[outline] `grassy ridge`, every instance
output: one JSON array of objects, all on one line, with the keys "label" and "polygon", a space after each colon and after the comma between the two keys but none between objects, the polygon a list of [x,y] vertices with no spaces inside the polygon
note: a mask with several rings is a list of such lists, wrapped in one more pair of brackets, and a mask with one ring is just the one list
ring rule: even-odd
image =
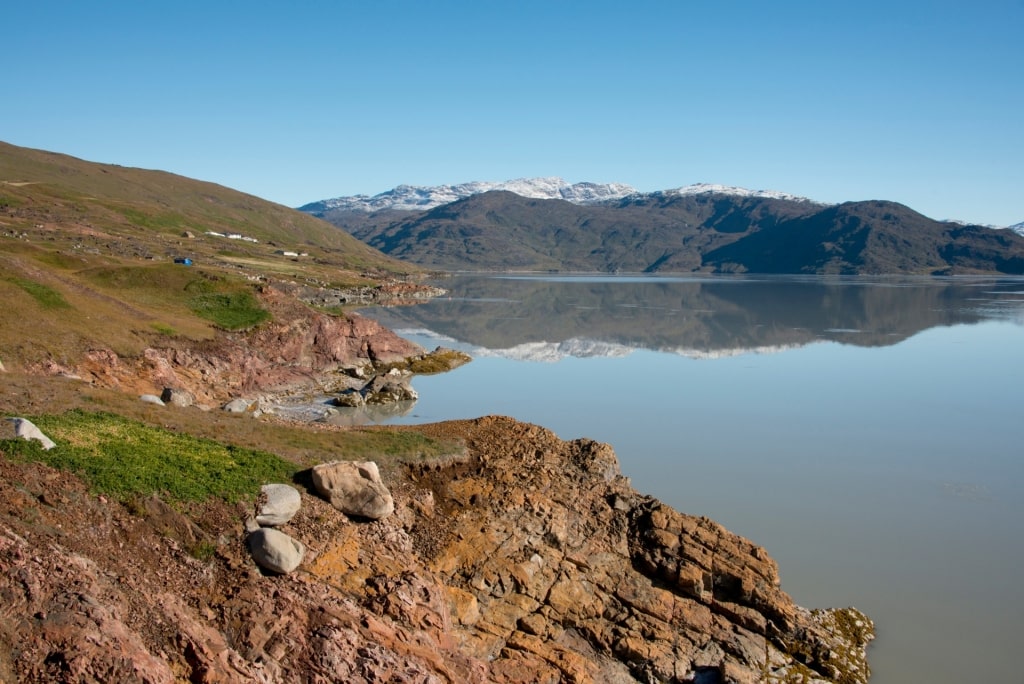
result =
[{"label": "grassy ridge", "polygon": [[231,502],[255,495],[265,482],[290,481],[297,469],[294,464],[267,452],[224,445],[214,441],[155,428],[111,414],[73,410],[63,414],[36,416],[31,420],[59,445],[51,450],[42,450],[36,441],[6,440],[0,443],[0,450],[15,458],[40,461],[53,467],[72,471],[83,477],[95,492],[109,495],[123,501],[135,496],[161,495],[172,501],[190,502],[215,497]]},{"label": "grassy ridge", "polygon": [[[386,471],[398,462],[434,457],[453,452],[456,448],[411,431],[357,430],[328,434],[312,432],[299,439],[301,432],[255,424],[250,418],[238,418],[233,426],[245,425],[262,433],[260,441],[294,453],[295,446],[308,451],[304,459],[287,459],[270,451],[156,426],[106,411],[91,411],[78,408],[61,413],[30,416],[31,421],[58,444],[52,450],[43,450],[38,442],[20,439],[0,439],[0,454],[20,461],[36,461],[80,475],[93,491],[124,501],[156,494],[170,502],[200,502],[212,497],[231,502],[253,498],[263,483],[293,481],[299,472],[316,463],[331,460],[374,460]],[[291,447],[279,441],[280,437],[292,441]],[[317,455],[307,455],[312,447]]]}]

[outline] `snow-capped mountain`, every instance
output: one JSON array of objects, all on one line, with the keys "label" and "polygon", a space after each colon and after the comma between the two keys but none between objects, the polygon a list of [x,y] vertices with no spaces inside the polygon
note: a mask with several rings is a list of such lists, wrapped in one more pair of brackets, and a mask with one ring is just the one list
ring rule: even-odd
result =
[{"label": "snow-capped mountain", "polygon": [[453,185],[444,185],[431,187],[403,185],[373,196],[361,195],[328,199],[304,205],[300,210],[315,213],[333,210],[371,212],[386,210],[424,211],[477,194],[497,190],[509,191],[524,197],[540,199],[560,199],[579,204],[587,204],[617,199],[636,193],[636,189],[626,184],[581,182],[572,184],[558,177],[519,179],[502,182],[476,181]]},{"label": "snow-capped mountain", "polygon": [[663,194],[671,195],[688,196],[708,194],[715,194],[739,197],[773,199],[820,204],[822,203],[800,196],[773,190],[751,190],[744,188],[717,184],[697,183],[675,189],[667,190]]},{"label": "snow-capped mountain", "polygon": [[1021,235],[1024,236],[1024,222],[1023,222],[1009,226],[1008,225],[1008,229]]}]

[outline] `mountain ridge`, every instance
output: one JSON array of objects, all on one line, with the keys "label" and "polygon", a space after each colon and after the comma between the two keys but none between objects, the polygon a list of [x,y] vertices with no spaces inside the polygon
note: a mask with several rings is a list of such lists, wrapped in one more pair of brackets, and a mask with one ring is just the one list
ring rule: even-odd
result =
[{"label": "mountain ridge", "polygon": [[766,192],[732,193],[729,187],[703,185],[686,192],[637,193],[585,205],[558,199],[531,199],[506,191],[487,191],[422,211],[385,210],[373,213],[341,210],[324,211],[323,218],[384,253],[422,267],[445,270],[520,271],[577,271],[659,273],[682,272],[733,273],[901,274],[942,275],[973,273],[1024,274],[1024,238],[1016,233],[982,226],[933,220],[900,203],[879,200],[827,204]]}]

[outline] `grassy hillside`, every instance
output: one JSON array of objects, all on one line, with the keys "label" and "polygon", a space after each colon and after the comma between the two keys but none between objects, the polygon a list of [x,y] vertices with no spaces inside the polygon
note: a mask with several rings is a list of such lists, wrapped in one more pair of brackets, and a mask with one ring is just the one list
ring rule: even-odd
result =
[{"label": "grassy hillside", "polygon": [[[159,337],[164,342],[210,339],[217,329],[243,330],[267,318],[254,297],[254,287],[271,279],[322,286],[343,287],[372,284],[382,278],[419,269],[388,257],[329,224],[298,211],[220,186],[166,173],[87,162],[67,156],[0,143],[0,297],[5,304],[0,316],[0,360],[7,364],[70,360],[98,345],[124,355],[136,354]],[[192,265],[175,263],[187,258]]]}]

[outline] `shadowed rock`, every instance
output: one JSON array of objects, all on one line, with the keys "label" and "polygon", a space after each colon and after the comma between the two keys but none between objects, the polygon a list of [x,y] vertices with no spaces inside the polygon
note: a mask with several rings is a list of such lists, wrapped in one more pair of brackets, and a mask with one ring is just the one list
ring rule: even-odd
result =
[{"label": "shadowed rock", "polygon": [[295,570],[301,563],[305,554],[305,546],[297,540],[278,530],[270,528],[260,528],[248,534],[247,543],[255,562],[263,568],[275,573],[286,574]]}]

